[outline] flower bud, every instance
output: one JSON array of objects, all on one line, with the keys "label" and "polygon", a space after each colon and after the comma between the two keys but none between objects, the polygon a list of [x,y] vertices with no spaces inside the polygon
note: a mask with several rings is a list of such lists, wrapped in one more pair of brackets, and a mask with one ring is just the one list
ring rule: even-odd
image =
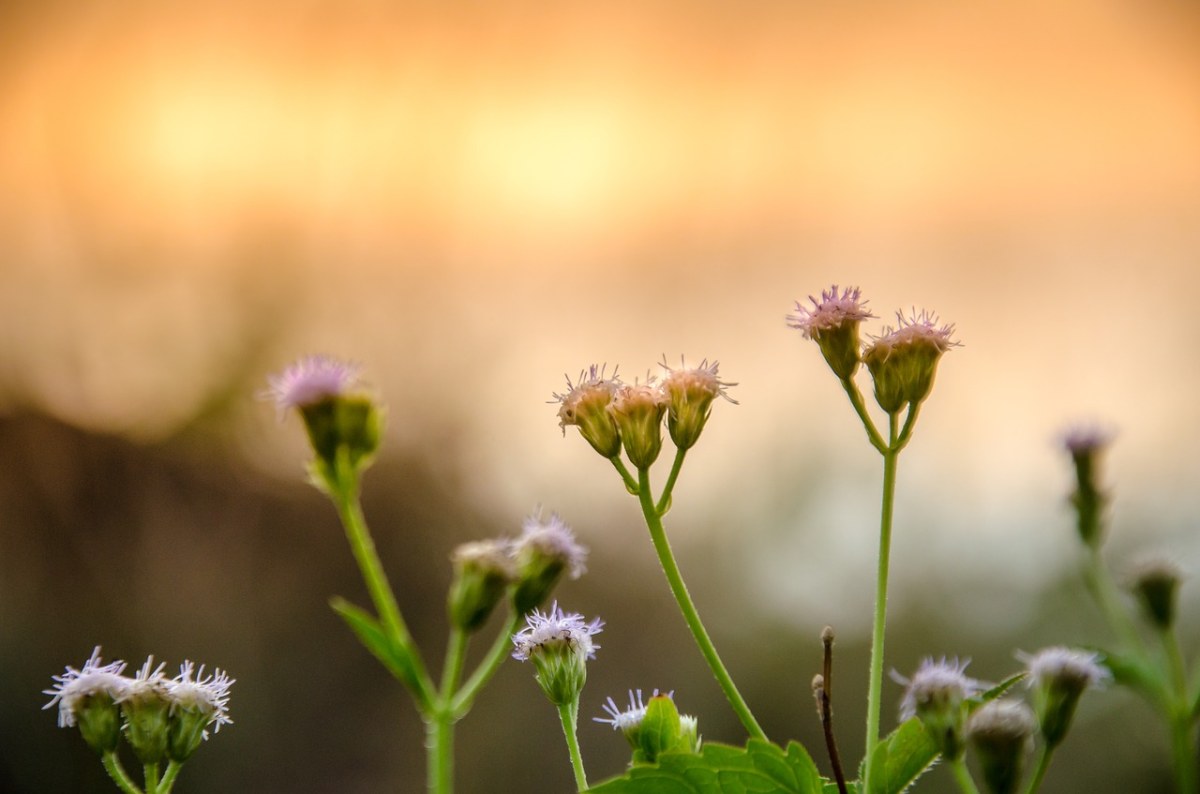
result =
[{"label": "flower bud", "polygon": [[121,736],[121,723],[119,702],[131,682],[121,674],[126,665],[121,660],[102,665],[98,645],[80,670],[68,666],[63,676],[53,676],[55,687],[44,692],[54,697],[45,707],[59,706],[59,727],[69,727],[77,725],[86,743],[99,754],[115,752]]},{"label": "flower bud", "polygon": [[169,711],[171,706],[167,679],[161,674],[164,664],[152,669],[153,657],[150,657],[127,688],[121,701],[121,708],[125,719],[126,737],[135,754],[144,765],[158,763],[166,756],[169,731]]},{"label": "flower bud", "polygon": [[643,385],[622,385],[616,392],[609,409],[619,429],[626,453],[631,463],[638,469],[648,469],[658,457],[662,446],[662,421],[667,408],[668,399],[660,389],[649,382]]},{"label": "flower bud", "polygon": [[1044,649],[1031,656],[1018,655],[1026,663],[1029,675],[1028,684],[1033,692],[1035,710],[1046,746],[1053,749],[1065,738],[1081,695],[1087,689],[1100,687],[1111,678],[1110,673],[1097,662],[1100,654],[1057,646]]},{"label": "flower bud", "polygon": [[452,625],[464,631],[474,632],[484,624],[496,605],[503,597],[510,583],[515,580],[516,572],[514,562],[508,554],[508,544],[498,540],[487,540],[460,545],[453,553],[454,577],[448,596],[448,612]]},{"label": "flower bud", "polygon": [[1182,570],[1174,563],[1165,559],[1145,560],[1136,567],[1131,577],[1131,588],[1150,621],[1160,630],[1169,630],[1174,623],[1177,591],[1182,577]]},{"label": "flower bud", "polygon": [[532,661],[536,669],[535,677],[547,697],[557,706],[576,704],[586,681],[586,661],[594,657],[594,650],[599,647],[593,644],[591,637],[602,630],[603,622],[598,618],[586,624],[581,614],[561,612],[556,602],[547,614],[535,610],[527,616],[527,626],[511,638],[515,648],[513,657],[522,661]]},{"label": "flower bud", "polygon": [[604,368],[593,365],[581,373],[576,386],[567,378],[568,391],[564,394],[554,393],[553,398],[561,404],[558,414],[563,433],[568,425],[578,426],[581,435],[599,454],[607,459],[612,459],[621,452],[621,440],[616,423],[608,408],[620,383],[615,374],[611,379],[605,377]]},{"label": "flower bud", "polygon": [[833,285],[829,291],[822,291],[820,301],[810,295],[813,308],[807,308],[797,301],[795,314],[787,315],[788,325],[801,331],[804,337],[816,341],[826,361],[838,378],[844,381],[852,378],[859,365],[859,326],[863,320],[874,317],[865,307],[866,301],[860,301],[860,290],[856,288],[846,288],[839,294],[837,285]]},{"label": "flower bud", "polygon": [[526,613],[545,602],[564,573],[577,580],[586,570],[587,550],[576,542],[573,531],[554,513],[544,523],[538,511],[525,519],[523,532],[513,543],[512,552],[516,569],[516,583],[514,591],[514,607],[518,613]]},{"label": "flower bud", "polygon": [[660,389],[668,400],[667,425],[671,439],[679,450],[687,450],[696,443],[710,415],[712,402],[718,395],[735,404],[725,391],[725,387],[737,384],[723,382],[718,377],[718,361],[709,366],[705,358],[697,368],[687,368],[671,369],[665,362],[659,365],[669,372],[660,385]]},{"label": "flower bud", "polygon": [[1112,441],[1112,433],[1092,427],[1080,426],[1070,430],[1063,436],[1063,445],[1071,456],[1076,472],[1076,488],[1070,498],[1077,513],[1079,535],[1088,546],[1097,547],[1101,540],[1101,517],[1107,502],[1107,496],[1100,488],[1097,481],[1101,455]]},{"label": "flower bud", "polygon": [[698,723],[695,717],[688,715],[680,715],[673,702],[672,693],[660,694],[656,688],[648,704],[643,704],[642,690],[629,691],[629,707],[622,711],[610,696],[603,707],[610,717],[597,717],[594,721],[610,724],[614,730],[621,730],[634,751],[634,764],[653,764],[662,752],[677,752],[698,753],[701,742],[698,732]]},{"label": "flower bud", "polygon": [[966,700],[982,690],[981,683],[964,675],[964,671],[969,662],[948,661],[944,658],[937,662],[927,657],[910,680],[894,675],[895,680],[907,686],[901,705],[900,717],[902,721],[917,715],[943,756],[952,761],[960,757],[963,751],[965,711]]},{"label": "flower bud", "polygon": [[228,691],[234,681],[218,668],[213,674],[206,676],[202,665],[197,673],[194,663],[186,661],[181,665],[179,676],[167,683],[167,693],[170,701],[167,755],[173,762],[182,763],[189,759],[208,736],[208,729],[211,725],[215,734],[223,724],[232,724],[228,716]]},{"label": "flower bud", "polygon": [[1013,700],[994,700],[980,706],[969,718],[966,730],[968,739],[978,758],[985,782],[992,794],[1011,794],[1017,790],[1021,779],[1025,755],[1032,741],[1037,722],[1032,712],[1024,703]]},{"label": "flower bud", "polygon": [[907,317],[897,312],[898,325],[895,329],[885,328],[884,334],[873,341],[863,353],[863,360],[867,365],[874,381],[877,402],[889,414],[897,413],[906,403],[915,406],[923,402],[931,392],[938,362],[942,354],[957,343],[951,340],[954,325],[939,325],[935,315],[923,311]]}]

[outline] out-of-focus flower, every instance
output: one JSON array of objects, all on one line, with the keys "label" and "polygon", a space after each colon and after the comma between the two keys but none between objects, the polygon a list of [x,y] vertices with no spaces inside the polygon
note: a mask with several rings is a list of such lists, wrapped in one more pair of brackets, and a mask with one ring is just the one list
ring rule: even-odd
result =
[{"label": "out-of-focus flower", "polygon": [[540,508],[525,519],[522,534],[513,542],[511,551],[516,567],[516,585],[514,595],[514,608],[522,614],[542,605],[564,573],[575,579],[586,571],[587,549],[577,542],[570,527],[555,513],[543,520]]},{"label": "out-of-focus flower", "polygon": [[910,680],[893,673],[893,678],[907,687],[900,708],[901,721],[917,716],[922,722],[944,756],[952,760],[960,756],[963,749],[963,736],[966,700],[984,690],[982,683],[966,676],[964,672],[970,661],[925,658]]},{"label": "out-of-focus flower", "polygon": [[454,576],[448,595],[448,613],[453,625],[465,631],[474,631],[481,627],[504,595],[509,585],[516,580],[516,565],[510,554],[511,543],[501,540],[492,539],[461,544],[452,553]]},{"label": "out-of-focus flower", "polygon": [[1020,783],[1025,755],[1031,744],[1037,725],[1033,712],[1021,701],[1001,699],[982,704],[969,718],[966,729],[967,736],[978,757],[984,778],[992,794],[1011,794],[1017,790]]},{"label": "out-of-focus flower", "polygon": [[1065,738],[1080,698],[1086,689],[1102,687],[1112,676],[1099,662],[1100,653],[1058,646],[1043,649],[1032,655],[1018,653],[1018,658],[1026,664],[1029,675],[1028,684],[1033,693],[1035,710],[1046,745],[1053,748]]}]

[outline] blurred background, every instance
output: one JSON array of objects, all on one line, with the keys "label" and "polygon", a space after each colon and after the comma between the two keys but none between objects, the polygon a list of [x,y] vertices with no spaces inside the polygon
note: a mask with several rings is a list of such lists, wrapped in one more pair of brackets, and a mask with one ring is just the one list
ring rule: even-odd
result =
[{"label": "blurred background", "polygon": [[[513,533],[536,503],[559,512],[592,551],[588,576],[557,591],[563,606],[608,621],[582,702],[581,742],[593,781],[619,773],[628,758],[622,737],[589,719],[629,688],[669,688],[711,741],[744,740],[671,602],[633,499],[574,430],[561,436],[550,395],[587,364],[607,362],[632,379],[666,358],[717,359],[739,405],[720,403],[684,470],[667,523],[685,574],[724,658],[772,738],[799,737],[827,770],[809,688],[826,622],[838,628],[835,707],[844,758],[860,756],[881,465],[815,346],[784,326],[784,315],[831,283],[860,285],[883,326],[896,309],[930,308],[958,330],[900,469],[887,666],[909,672],[925,654],[971,657],[974,675],[996,681],[1018,668],[1012,653],[1054,644],[1110,641],[1079,581],[1068,462],[1054,439],[1070,423],[1093,423],[1118,432],[1104,472],[1115,496],[1108,552],[1117,571],[1149,549],[1198,570],[1200,329],[1200,8],[1182,0],[1019,0],[1003,4],[661,0],[596,3],[209,0],[205,2],[5,2],[0,10],[0,790],[98,793],[112,788],[76,733],[57,729],[40,690],[99,643],[108,658],[205,661],[232,673],[234,722],[185,766],[177,792],[363,792],[423,790],[422,727],[403,692],[354,641],[326,604],[333,594],[368,603],[332,508],[305,483],[303,427],[258,399],[267,374],[312,351],[358,360],[390,411],[385,450],[365,482],[366,511],[407,617],[432,666],[440,664],[450,549],[470,539]],[[571,774],[556,715],[522,664],[508,662],[458,730],[459,791],[571,791]],[[1166,734],[1147,707],[1122,690],[1090,695],[1046,785],[1052,792],[1170,791]],[[1195,654],[1200,595],[1192,582],[1182,589],[1184,650]],[[893,726],[901,687],[885,685],[885,726]],[[950,775],[935,769],[922,791],[950,791]]]}]

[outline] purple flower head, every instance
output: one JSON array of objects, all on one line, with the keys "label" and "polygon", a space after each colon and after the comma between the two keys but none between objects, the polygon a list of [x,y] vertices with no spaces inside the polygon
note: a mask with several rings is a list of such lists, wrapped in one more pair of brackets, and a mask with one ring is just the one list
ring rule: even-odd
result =
[{"label": "purple flower head", "polygon": [[1095,652],[1068,648],[1064,646],[1052,646],[1032,654],[1018,653],[1017,658],[1026,664],[1029,675],[1028,687],[1050,686],[1080,693],[1089,688],[1100,688],[1112,678],[1110,672],[1100,664],[1101,654]]},{"label": "purple flower head", "polygon": [[861,292],[857,287],[844,289],[839,293],[838,285],[834,285],[828,290],[822,291],[820,300],[812,296],[808,297],[812,305],[810,309],[797,300],[795,313],[787,315],[788,326],[801,331],[805,339],[816,339],[820,332],[841,327],[848,323],[856,324],[875,316],[866,309],[866,301],[860,300]]},{"label": "purple flower head", "polygon": [[954,324],[940,324],[937,315],[926,310],[918,312],[914,309],[907,318],[902,312],[897,312],[897,327],[886,326],[880,336],[873,337],[872,348],[878,348],[888,353],[896,349],[916,345],[930,345],[940,352],[944,352],[950,348],[961,344],[951,338],[955,329]]},{"label": "purple flower head", "polygon": [[563,563],[572,579],[576,579],[586,572],[586,562],[588,550],[576,541],[573,531],[556,513],[551,513],[548,519],[543,519],[540,507],[524,519],[521,535],[512,542],[512,554],[518,560],[530,558],[551,559]]},{"label": "purple flower head", "polygon": [[1114,441],[1115,431],[1092,424],[1078,424],[1067,429],[1061,436],[1061,444],[1072,457],[1089,456],[1103,451]]},{"label": "purple flower head", "polygon": [[937,711],[946,708],[956,710],[960,703],[985,689],[982,682],[965,676],[964,672],[970,660],[960,662],[957,658],[949,660],[944,657],[936,662],[930,657],[923,660],[911,680],[892,672],[893,679],[907,687],[899,709],[902,722],[924,711]]},{"label": "purple flower head", "polygon": [[602,630],[603,621],[597,617],[588,624],[580,613],[563,613],[555,602],[548,614],[535,610],[526,616],[527,626],[511,638],[515,648],[512,657],[525,662],[540,654],[551,654],[567,652],[579,659],[591,659],[599,646],[594,644],[591,638]]},{"label": "purple flower head", "polygon": [[357,385],[361,367],[355,364],[340,361],[324,355],[313,355],[304,358],[287,367],[282,373],[268,378],[269,387],[264,396],[274,400],[281,413],[292,408],[301,408],[318,403],[329,398],[344,395]]}]

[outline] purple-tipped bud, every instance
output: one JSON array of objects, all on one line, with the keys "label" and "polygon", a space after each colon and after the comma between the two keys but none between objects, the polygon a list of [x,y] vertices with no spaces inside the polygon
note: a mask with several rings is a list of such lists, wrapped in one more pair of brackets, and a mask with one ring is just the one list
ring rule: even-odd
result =
[{"label": "purple-tipped bud", "polygon": [[827,363],[841,380],[848,380],[854,375],[860,362],[859,353],[860,342],[859,329],[861,322],[874,316],[865,307],[867,302],[860,300],[860,291],[857,287],[844,289],[839,293],[838,285],[833,285],[830,290],[822,291],[820,300],[810,295],[811,309],[796,301],[796,312],[787,316],[788,325],[802,332],[804,338],[816,341]]},{"label": "purple-tipped bud", "polygon": [[662,446],[662,422],[668,406],[668,397],[651,380],[644,384],[622,385],[615,394],[609,409],[619,429],[626,453],[631,463],[638,469],[649,468],[658,457]]},{"label": "purple-tipped bud", "polygon": [[686,451],[696,443],[709,417],[713,401],[719,396],[735,404],[724,389],[737,384],[721,381],[718,376],[718,362],[708,363],[706,358],[698,367],[688,368],[681,363],[680,369],[673,369],[664,362],[660,364],[668,373],[661,382],[660,390],[668,399],[667,425],[670,436],[678,449]]},{"label": "purple-tipped bud", "polygon": [[1017,790],[1021,780],[1024,761],[1037,725],[1033,712],[1023,702],[1012,700],[994,700],[980,706],[969,718],[966,729],[967,737],[978,758],[985,782],[992,794],[1011,794]]},{"label": "purple-tipped bud", "polygon": [[983,690],[982,683],[963,674],[970,661],[925,658],[910,681],[893,673],[894,680],[907,685],[900,709],[900,719],[906,720],[914,716],[919,718],[943,755],[950,760],[958,759],[963,750],[965,710],[966,700]]},{"label": "purple-tipped bud", "polygon": [[561,404],[558,413],[561,427],[564,433],[567,425],[578,426],[581,435],[599,454],[608,459],[612,459],[620,453],[621,441],[617,425],[608,408],[620,383],[615,372],[610,379],[606,376],[604,367],[593,365],[580,374],[575,385],[567,378],[568,391],[564,394],[553,394],[554,400]]},{"label": "purple-tipped bud", "polygon": [[575,580],[584,573],[587,550],[577,542],[571,529],[556,513],[544,520],[539,509],[525,519],[522,534],[513,542],[511,552],[516,568],[516,581],[513,598],[517,613],[525,613],[544,603],[564,574]]},{"label": "purple-tipped bud", "polygon": [[1079,536],[1088,546],[1098,547],[1102,539],[1101,524],[1103,511],[1108,501],[1098,482],[1099,466],[1102,455],[1113,440],[1113,433],[1091,426],[1080,425],[1069,430],[1062,436],[1062,444],[1071,457],[1076,471],[1076,488],[1069,498],[1077,513]]},{"label": "purple-tipped bud", "polygon": [[494,608],[503,597],[509,585],[516,580],[516,565],[510,554],[510,543],[498,540],[487,540],[463,544],[457,547],[453,553],[454,577],[448,596],[448,612],[452,624],[463,631],[474,632],[484,624]]},{"label": "purple-tipped bud", "polygon": [[1099,653],[1056,646],[1044,649],[1032,655],[1018,654],[1018,658],[1026,663],[1029,675],[1028,684],[1033,693],[1034,704],[1042,734],[1047,746],[1053,748],[1063,740],[1069,729],[1079,699],[1087,689],[1102,687],[1111,677],[1110,672],[1099,664]]},{"label": "purple-tipped bud", "polygon": [[1152,558],[1141,561],[1130,574],[1130,588],[1137,598],[1147,618],[1159,629],[1165,631],[1171,628],[1174,622],[1176,609],[1177,591],[1183,576],[1182,569],[1173,561],[1163,558]]},{"label": "purple-tipped bud", "polygon": [[886,327],[882,335],[874,339],[864,352],[862,357],[872,375],[877,403],[891,415],[901,410],[905,404],[918,405],[926,399],[931,391],[940,357],[950,348],[959,344],[951,339],[954,329],[953,325],[939,325],[936,315],[923,311],[906,317],[898,311],[896,328]]}]

